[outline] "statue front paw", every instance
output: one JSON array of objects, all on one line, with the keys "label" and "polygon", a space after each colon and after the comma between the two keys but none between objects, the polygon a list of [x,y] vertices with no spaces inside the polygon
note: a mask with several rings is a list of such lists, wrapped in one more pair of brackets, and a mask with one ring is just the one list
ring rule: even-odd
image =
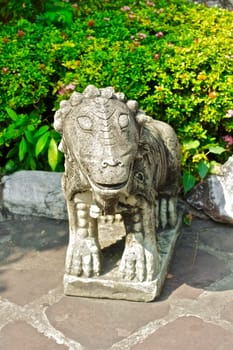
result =
[{"label": "statue front paw", "polygon": [[145,281],[149,281],[153,280],[158,272],[159,268],[159,258],[157,250],[156,241],[147,241],[143,239],[143,235],[140,233],[136,234],[128,234],[126,238],[126,244],[124,252],[121,260],[120,267],[120,272],[123,278],[127,280],[136,280],[141,282],[147,280]]},{"label": "statue front paw", "polygon": [[84,275],[85,277],[89,277],[93,275],[99,275],[101,270],[100,255],[100,250],[94,238],[88,238],[77,238],[74,242],[70,242],[68,248],[66,258],[66,273],[71,275],[80,276]]}]

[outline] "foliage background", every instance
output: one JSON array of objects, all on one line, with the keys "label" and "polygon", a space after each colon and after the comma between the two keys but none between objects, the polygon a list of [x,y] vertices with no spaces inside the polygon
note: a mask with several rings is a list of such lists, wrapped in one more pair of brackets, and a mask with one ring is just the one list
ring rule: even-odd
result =
[{"label": "foliage background", "polygon": [[0,0],[0,17],[2,24],[0,34],[0,138],[1,173],[6,173],[21,169],[63,170],[63,159],[57,148],[60,137],[52,128],[54,110],[58,108],[60,101],[69,97],[74,90],[81,91],[90,83],[99,87],[114,86],[115,90],[124,92],[128,98],[138,100],[142,109],[153,118],[162,120],[172,125],[177,133],[182,149],[183,182],[184,192],[189,191],[197,181],[201,180],[210,172],[216,172],[218,168],[216,164],[224,162],[233,152],[233,13],[226,10],[194,4],[185,0],[129,1],[60,1],[32,1]]}]

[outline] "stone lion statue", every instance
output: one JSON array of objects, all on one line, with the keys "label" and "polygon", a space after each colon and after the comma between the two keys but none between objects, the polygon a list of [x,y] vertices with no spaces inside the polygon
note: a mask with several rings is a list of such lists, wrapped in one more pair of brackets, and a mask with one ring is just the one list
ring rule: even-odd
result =
[{"label": "stone lion statue", "polygon": [[175,132],[168,124],[151,118],[141,111],[136,101],[126,99],[124,93],[116,93],[112,87],[100,88],[90,85],[82,93],[74,92],[69,99],[60,103],[60,109],[55,113],[54,124],[55,129],[63,136],[59,149],[65,153],[65,172],[63,178],[63,189],[67,203],[69,219],[69,242],[66,260],[66,274],[88,277],[101,274],[101,253],[98,240],[98,217],[102,215],[120,213],[124,222],[126,233],[125,246],[120,265],[120,272],[123,279],[140,281],[150,281],[154,279],[159,271],[159,256],[156,240],[156,230],[160,224],[163,228],[167,225],[174,226],[177,220],[177,197],[179,189],[180,173],[180,150]]}]

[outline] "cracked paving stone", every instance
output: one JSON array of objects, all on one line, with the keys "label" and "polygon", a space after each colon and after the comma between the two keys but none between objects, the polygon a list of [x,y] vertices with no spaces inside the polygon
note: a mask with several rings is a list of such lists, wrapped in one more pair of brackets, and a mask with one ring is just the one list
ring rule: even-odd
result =
[{"label": "cracked paving stone", "polygon": [[0,269],[0,285],[1,297],[6,298],[11,301],[21,305],[28,303],[39,297],[40,295],[45,294],[50,290],[62,285],[63,281],[63,276],[65,256],[65,248],[58,248],[53,250],[39,252],[35,251],[24,254],[21,258],[10,264],[4,264]]},{"label": "cracked paving stone", "polygon": [[208,230],[204,231],[204,230],[200,232],[200,241],[211,248],[217,250],[215,251],[219,251],[233,253],[233,226],[228,225],[224,225],[226,226],[221,225],[221,233],[219,233],[220,229],[219,225],[218,227],[208,228]]},{"label": "cracked paving stone", "polygon": [[223,319],[230,322],[231,323],[233,323],[233,301],[232,301],[228,303],[224,306],[224,307],[221,312],[221,319]]},{"label": "cracked paving stone", "polygon": [[206,322],[196,317],[182,317],[164,326],[145,340],[142,344],[138,344],[130,349],[133,350],[198,350],[231,350],[233,342],[233,333],[225,330],[218,326]]},{"label": "cracked paving stone", "polygon": [[[169,304],[166,302],[157,302],[148,304],[124,301],[89,299],[75,297],[64,297],[61,301],[48,308],[46,313],[51,324],[70,338],[79,342],[84,346],[91,350],[102,349],[106,349],[115,343],[128,336],[147,323],[157,318],[159,319],[165,317],[169,311]],[[78,328],[73,326],[78,324]]]},{"label": "cracked paving stone", "polygon": [[32,327],[26,323],[20,321],[13,324],[9,324],[3,328],[0,334],[0,349],[5,350],[68,350],[67,346],[57,344],[52,340],[39,333]]},{"label": "cracked paving stone", "polygon": [[203,291],[203,289],[193,287],[185,283],[184,283],[180,285],[175,288],[174,289],[171,294],[170,293],[170,287],[172,290],[173,286],[171,285],[175,286],[177,282],[177,280],[173,282],[171,282],[169,281],[167,286],[164,289],[164,293],[162,294],[160,299],[162,300],[169,294],[173,297],[177,298],[186,299],[191,299],[193,300],[198,298]]},{"label": "cracked paving stone", "polygon": [[189,227],[185,227],[186,236],[187,235],[194,237],[194,239],[198,239],[199,243],[203,243],[213,249],[233,253],[233,226],[231,225],[219,223],[211,220],[195,219]]}]

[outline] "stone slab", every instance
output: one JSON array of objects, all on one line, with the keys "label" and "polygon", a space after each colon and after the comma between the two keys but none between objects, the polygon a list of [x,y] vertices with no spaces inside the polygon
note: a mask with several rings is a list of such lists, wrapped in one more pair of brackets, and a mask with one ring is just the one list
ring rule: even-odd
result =
[{"label": "stone slab", "polygon": [[[146,303],[132,302],[120,300],[94,299],[89,298],[71,297],[64,296],[60,301],[47,308],[46,315],[51,325],[70,338],[80,343],[85,350],[107,350],[112,349],[112,345],[121,341],[130,336],[139,329],[144,327],[144,325],[154,321],[156,319],[166,318],[170,310],[169,302],[165,301],[164,302]],[[122,350],[126,348],[123,346],[116,349]]]},{"label": "stone slab", "polygon": [[4,176],[1,180],[1,182],[3,189],[2,191],[3,209],[7,210],[9,213],[27,216],[33,215],[34,216],[45,217],[57,219],[67,219],[67,213],[65,200],[61,188],[61,181],[62,173],[39,171],[18,171],[8,176]]},{"label": "stone slab", "polygon": [[[179,237],[182,219],[182,215],[180,214],[176,228],[162,231],[158,236],[158,243],[161,262],[161,266],[159,274],[155,280],[142,282],[129,281],[121,280],[118,272],[120,261],[122,254],[118,254],[120,250],[115,247],[115,252],[104,251],[103,253],[105,262],[107,261],[104,266],[102,275],[98,277],[88,278],[74,276],[66,274],[64,276],[64,291],[65,295],[88,297],[114,299],[120,299],[134,301],[150,302],[160,295],[163,285],[167,275],[169,266],[174,250],[177,239]],[[120,242],[116,245],[120,248]]]},{"label": "stone slab", "polygon": [[31,302],[42,295],[57,287],[61,288],[64,270],[66,248],[68,237],[68,232],[67,222],[45,218],[31,217],[30,220],[8,220],[0,223],[0,296],[11,301],[19,305],[24,305]]},{"label": "stone slab", "polygon": [[1,333],[0,340],[0,349],[5,350],[63,350],[67,350],[66,346],[58,344],[53,340],[46,337],[31,326],[24,322],[18,321],[13,324],[9,324],[5,327],[3,329]]},{"label": "stone slab", "polygon": [[[0,237],[4,238],[0,243],[0,251],[7,251],[7,245],[10,244],[10,250],[0,262],[6,272],[0,274],[0,350],[53,350],[58,349],[87,350],[151,350],[231,350],[233,341],[232,337],[233,321],[232,311],[233,303],[233,286],[226,286],[210,291],[209,285],[216,281],[221,281],[229,278],[233,281],[230,269],[233,270],[233,257],[231,251],[233,236],[233,227],[207,220],[193,219],[191,226],[182,225],[182,235],[177,244],[168,275],[160,297],[151,303],[144,303],[119,300],[84,298],[63,296],[61,290],[66,247],[68,235],[65,240],[61,234],[67,231],[67,223],[41,218],[31,217],[30,220],[17,221],[7,220],[4,224],[0,222]],[[43,269],[52,273],[45,278],[40,278]],[[224,244],[217,246],[222,237]],[[224,242],[228,234],[229,240]],[[27,274],[21,273],[27,269]],[[225,249],[228,243],[229,249]]]},{"label": "stone slab", "polygon": [[233,224],[233,199],[232,195],[233,189],[233,179],[232,175],[233,161],[233,155],[219,168],[219,175],[210,175],[205,179],[201,182],[198,183],[195,187],[186,197],[187,202],[192,206],[198,210],[202,211],[211,218],[216,221],[224,223]]},{"label": "stone slab", "polygon": [[223,328],[209,322],[205,322],[197,317],[189,317],[181,317],[174,321],[166,325],[155,332],[142,343],[132,347],[131,350],[197,350],[195,349],[204,350],[232,350],[233,333]]}]

